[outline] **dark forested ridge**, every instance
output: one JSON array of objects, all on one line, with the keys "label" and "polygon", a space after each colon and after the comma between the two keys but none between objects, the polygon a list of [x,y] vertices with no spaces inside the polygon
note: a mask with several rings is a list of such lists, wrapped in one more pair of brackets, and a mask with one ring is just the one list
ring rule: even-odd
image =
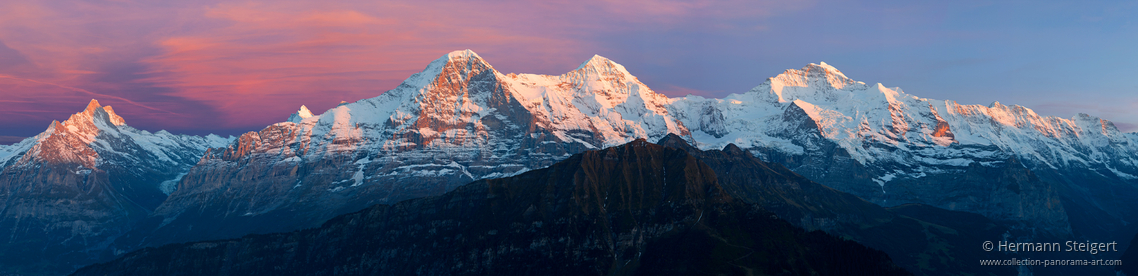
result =
[{"label": "dark forested ridge", "polygon": [[110,262],[80,269],[74,275],[395,275],[512,274],[535,275],[656,275],[665,274],[708,275],[727,274],[814,275],[907,275],[882,252],[817,231],[808,232],[785,222],[755,203],[736,199],[720,185],[716,173],[706,164],[682,149],[665,147],[638,140],[621,146],[578,154],[552,166],[508,178],[476,181],[441,196],[408,200],[392,205],[378,205],[329,220],[318,228],[276,234],[252,235],[237,239],[179,244],[140,250]]}]

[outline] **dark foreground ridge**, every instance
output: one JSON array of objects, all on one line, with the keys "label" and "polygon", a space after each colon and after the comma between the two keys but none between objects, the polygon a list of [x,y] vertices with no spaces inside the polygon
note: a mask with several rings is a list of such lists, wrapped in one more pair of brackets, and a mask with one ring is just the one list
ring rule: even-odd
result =
[{"label": "dark foreground ridge", "polygon": [[757,204],[735,198],[721,186],[714,170],[686,151],[637,140],[621,146],[578,154],[550,167],[508,178],[477,181],[440,196],[408,200],[392,205],[379,205],[331,219],[318,228],[276,234],[252,235],[237,239],[178,244],[135,251],[111,262],[84,267],[73,275],[443,275],[468,274],[577,275],[715,275],[719,274],[802,275],[908,275],[883,253],[818,231],[807,232],[780,219]]}]

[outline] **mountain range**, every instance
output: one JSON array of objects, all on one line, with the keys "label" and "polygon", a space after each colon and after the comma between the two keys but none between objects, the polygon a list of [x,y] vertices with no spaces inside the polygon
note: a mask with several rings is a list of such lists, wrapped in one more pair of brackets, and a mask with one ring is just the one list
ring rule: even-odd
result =
[{"label": "mountain range", "polygon": [[[743,153],[816,183],[876,208],[889,207],[895,213],[872,211],[881,217],[844,217],[836,207],[778,209],[789,200],[768,200],[763,206],[800,227],[854,237],[838,225],[887,221],[901,210],[929,210],[921,206],[977,214],[1027,240],[1055,237],[1120,241],[1124,245],[1138,230],[1128,220],[1138,214],[1138,145],[1138,134],[1120,132],[1108,121],[1082,114],[1070,119],[1039,116],[1028,108],[997,103],[985,106],[919,98],[894,88],[854,81],[827,63],[813,64],[772,77],[749,91],[717,99],[694,96],[672,98],[656,93],[617,63],[596,55],[575,70],[558,76],[500,73],[473,51],[454,51],[436,60],[391,91],[315,114],[303,106],[285,121],[232,138],[172,135],[166,132],[149,133],[131,128],[109,108],[94,103],[64,123],[53,122],[46,132],[11,146],[0,146],[0,184],[6,200],[0,224],[12,242],[0,250],[9,272],[62,271],[144,247],[313,228],[333,217],[372,206],[443,194],[472,181],[516,176],[563,161],[574,154],[625,144],[638,139],[680,139],[694,149]],[[56,261],[38,262],[27,248],[50,250]],[[758,193],[755,187],[735,183],[731,191]]]}]

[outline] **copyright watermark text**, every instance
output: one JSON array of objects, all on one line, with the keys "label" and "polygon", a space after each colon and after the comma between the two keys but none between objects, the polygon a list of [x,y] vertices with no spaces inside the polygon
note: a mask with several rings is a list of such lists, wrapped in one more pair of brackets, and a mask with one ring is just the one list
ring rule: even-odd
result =
[{"label": "copyright watermark text", "polygon": [[1038,242],[1034,243],[1028,242],[1016,242],[1000,241],[996,242],[988,241],[984,241],[981,246],[984,251],[1013,252],[1086,252],[1093,255],[1096,255],[1101,252],[1117,252],[1117,242],[1112,241],[1108,243],[1087,241],[1083,242],[1075,241],[1067,241],[1063,243],[1055,242],[1050,243]]},{"label": "copyright watermark text", "polygon": [[1069,259],[1047,260],[1009,258],[1011,259],[985,260],[980,260],[980,266],[1041,266],[1045,267],[1052,266],[1116,266],[1122,264],[1121,260],[1089,259]]}]

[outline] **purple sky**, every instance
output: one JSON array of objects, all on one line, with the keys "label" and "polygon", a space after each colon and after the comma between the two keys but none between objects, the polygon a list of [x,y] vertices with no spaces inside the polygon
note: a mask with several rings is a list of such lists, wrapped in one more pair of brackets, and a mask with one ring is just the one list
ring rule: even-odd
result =
[{"label": "purple sky", "polygon": [[571,70],[596,53],[620,63],[655,90],[673,96],[693,94],[715,97],[742,92],[785,70],[824,60],[855,80],[899,87],[916,96],[985,105],[995,101],[1026,106],[1041,114],[1069,118],[1081,112],[1111,120],[1125,131],[1138,131],[1138,50],[1137,3],[1129,2],[955,1],[947,4],[924,1],[823,2],[815,1],[569,1],[533,3],[526,1],[433,1],[429,2],[328,1],[164,1],[3,1],[0,9],[0,144],[41,132],[53,120],[62,120],[83,109],[92,97],[115,108],[131,127],[191,134],[238,134],[284,120],[303,103],[318,113],[341,102],[373,97],[391,88],[438,57],[452,50],[473,49],[502,72],[560,74]]}]

